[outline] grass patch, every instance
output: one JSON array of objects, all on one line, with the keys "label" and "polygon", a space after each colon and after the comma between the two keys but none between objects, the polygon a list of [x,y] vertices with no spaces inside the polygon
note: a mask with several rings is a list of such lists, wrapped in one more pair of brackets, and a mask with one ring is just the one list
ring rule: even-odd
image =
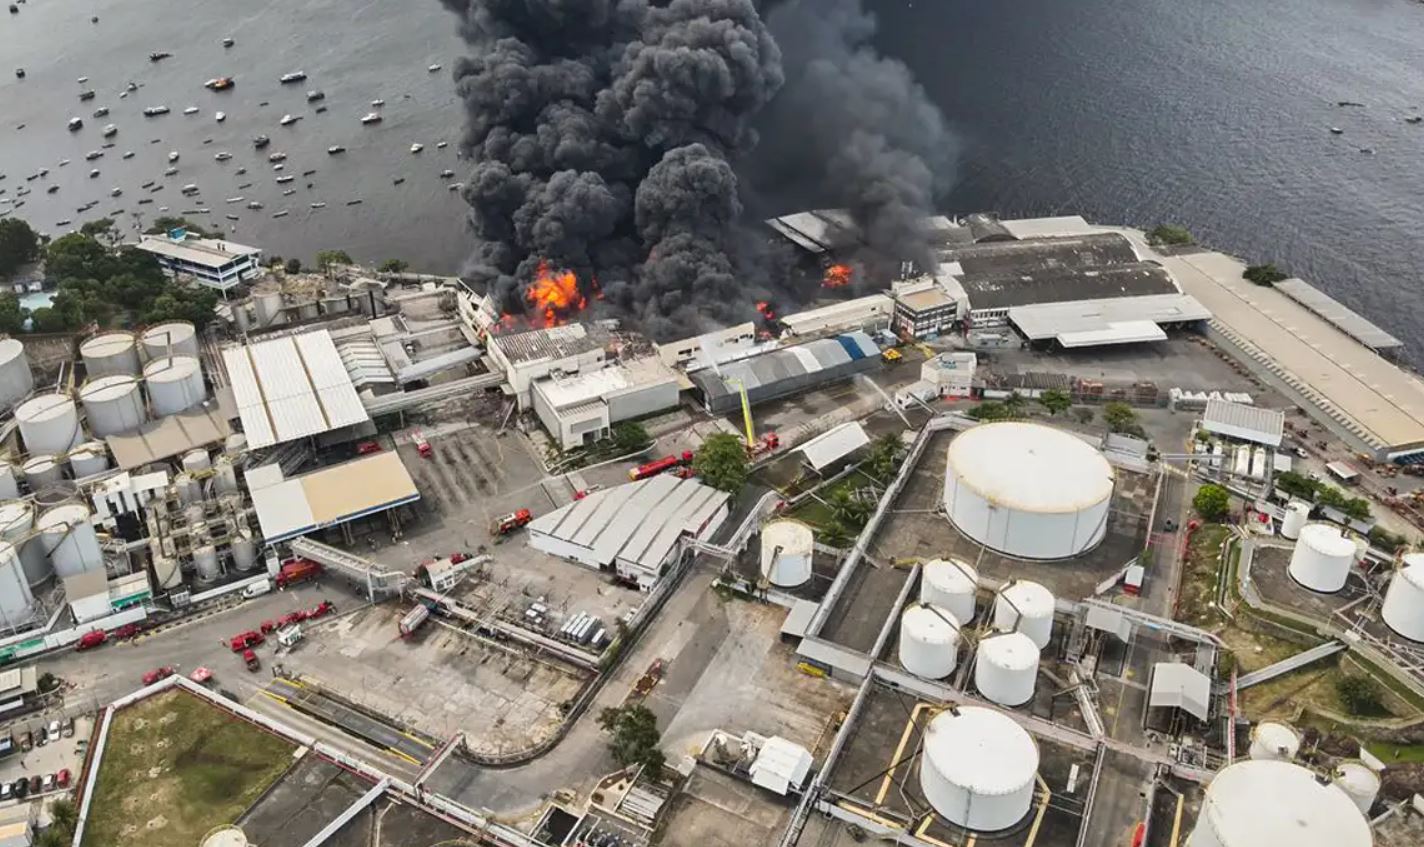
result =
[{"label": "grass patch", "polygon": [[174,689],[123,709],[114,716],[100,770],[83,844],[87,847],[117,847],[141,843],[147,847],[192,847],[214,826],[231,823],[289,767],[294,747],[290,743],[244,721],[232,718],[189,693]]},{"label": "grass patch", "polygon": [[1401,745],[1384,742],[1372,742],[1365,745],[1366,749],[1388,765],[1407,763],[1424,763],[1424,745]]},{"label": "grass patch", "polygon": [[1177,619],[1196,626],[1207,628],[1223,623],[1225,619],[1213,604],[1217,595],[1218,575],[1221,565],[1221,546],[1230,533],[1230,528],[1220,525],[1205,525],[1193,533],[1184,566],[1178,604]]},{"label": "grass patch", "polygon": [[852,493],[871,484],[870,480],[858,471],[849,474],[845,477],[816,491],[814,495],[808,497],[795,507],[787,512],[785,516],[803,521],[817,529],[824,529],[834,520],[831,511],[824,501],[829,502],[838,490],[845,490]]}]

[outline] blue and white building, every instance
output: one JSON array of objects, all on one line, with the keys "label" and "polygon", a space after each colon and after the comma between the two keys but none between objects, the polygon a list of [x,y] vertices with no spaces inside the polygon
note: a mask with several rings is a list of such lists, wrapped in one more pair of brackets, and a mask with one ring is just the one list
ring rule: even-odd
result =
[{"label": "blue and white building", "polygon": [[240,283],[258,278],[261,274],[261,249],[224,240],[192,237],[182,230],[176,230],[166,235],[143,235],[135,247],[154,256],[167,273],[177,278],[190,278],[203,285],[225,291]]}]

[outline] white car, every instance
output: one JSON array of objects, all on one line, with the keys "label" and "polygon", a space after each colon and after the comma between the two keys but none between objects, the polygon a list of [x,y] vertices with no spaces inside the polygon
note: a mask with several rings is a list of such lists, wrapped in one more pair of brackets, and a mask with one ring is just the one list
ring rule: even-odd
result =
[{"label": "white car", "polygon": [[51,721],[46,730],[46,738],[49,743],[58,742],[61,738],[62,733],[60,721],[56,719]]}]

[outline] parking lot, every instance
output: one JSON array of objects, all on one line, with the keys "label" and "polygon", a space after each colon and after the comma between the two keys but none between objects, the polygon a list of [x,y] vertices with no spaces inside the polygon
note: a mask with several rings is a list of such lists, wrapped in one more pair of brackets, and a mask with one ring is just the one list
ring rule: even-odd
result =
[{"label": "parking lot", "polygon": [[[56,711],[38,714],[9,725],[0,734],[11,733],[15,746],[12,753],[0,760],[0,802],[22,799],[31,800],[38,796],[61,793],[72,785],[79,772],[93,724],[92,718],[86,715],[72,718]],[[21,797],[16,791],[16,783],[23,777],[30,780]],[[58,726],[58,735],[51,736],[49,729],[56,722]],[[67,778],[59,776],[64,771],[68,772]]]}]

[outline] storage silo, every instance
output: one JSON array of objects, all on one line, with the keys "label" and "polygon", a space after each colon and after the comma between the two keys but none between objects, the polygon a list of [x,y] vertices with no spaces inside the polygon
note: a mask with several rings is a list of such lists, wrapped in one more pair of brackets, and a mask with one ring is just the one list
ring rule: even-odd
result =
[{"label": "storage silo", "polygon": [[236,470],[232,459],[224,455],[218,457],[214,463],[214,485],[219,493],[232,493],[238,490]]},{"label": "storage silo", "polygon": [[1299,584],[1311,590],[1324,593],[1334,593],[1344,587],[1355,560],[1355,543],[1337,527],[1331,524],[1313,523],[1302,528],[1288,566],[1289,575]]},{"label": "storage silo", "polygon": [[812,531],[808,525],[796,520],[783,519],[770,522],[763,527],[760,538],[760,571],[763,578],[773,586],[784,588],[796,588],[808,582],[812,575],[812,563],[814,540]]},{"label": "storage silo", "polygon": [[1403,556],[1402,565],[1393,575],[1387,587],[1381,613],[1383,621],[1397,634],[1411,640],[1424,642],[1424,553],[1411,553]]},{"label": "storage silo", "polygon": [[1055,600],[1051,592],[1041,584],[1026,580],[1014,580],[1002,588],[995,598],[993,623],[995,628],[1001,631],[1017,631],[1026,634],[1040,650],[1047,646],[1051,638],[1055,606]]},{"label": "storage silo", "polygon": [[211,469],[212,464],[209,455],[206,450],[200,449],[195,449],[183,455],[181,463],[183,470],[194,474]]},{"label": "storage silo", "polygon": [[1240,445],[1235,448],[1233,461],[1232,474],[1239,477],[1245,477],[1249,475],[1250,467],[1250,448],[1245,445]]},{"label": "storage silo", "polygon": [[148,414],[139,379],[133,376],[116,374],[101,377],[89,381],[80,389],[79,396],[85,412],[89,430],[95,437],[105,437],[134,430],[148,421]]},{"label": "storage silo", "polygon": [[1293,763],[1279,761],[1241,760],[1219,771],[1208,785],[1196,824],[1186,843],[1187,847],[1334,847],[1371,847],[1373,840],[1369,824],[1350,797],[1328,780],[1318,778],[1314,772]]},{"label": "storage silo", "polygon": [[73,449],[68,456],[71,472],[75,479],[81,479],[106,471],[109,466],[109,456],[107,446],[101,441],[89,441]]},{"label": "storage silo", "polygon": [[31,454],[63,454],[83,440],[77,410],[73,400],[63,394],[51,393],[38,395],[20,405],[16,410],[15,415],[26,450]]},{"label": "storage silo", "polygon": [[216,549],[211,545],[203,545],[194,549],[192,554],[198,580],[204,582],[213,582],[221,576]]},{"label": "storage silo", "polygon": [[1038,747],[1030,734],[1007,715],[980,706],[951,707],[935,716],[925,730],[920,769],[920,790],[936,812],[954,825],[980,832],[996,832],[1016,824],[1027,815],[1032,804],[1040,758]]},{"label": "storage silo", "polygon": [[1257,447],[1252,453],[1250,468],[1250,477],[1257,480],[1264,480],[1266,471],[1267,453],[1263,447]]},{"label": "storage silo", "polygon": [[206,399],[206,390],[199,360],[191,357],[174,357],[151,360],[144,368],[144,375],[154,416],[161,417],[179,413],[192,407]]},{"label": "storage silo", "polygon": [[1293,728],[1286,724],[1272,721],[1263,721],[1255,726],[1251,733],[1251,742],[1249,748],[1250,759],[1292,761],[1298,752],[1300,745],[1300,737]]},{"label": "storage silo", "polygon": [[40,539],[57,575],[62,578],[98,569],[104,568],[102,552],[87,508],[83,504],[69,503],[50,508],[40,515],[37,524],[40,534]]},{"label": "storage silo", "polygon": [[903,667],[917,676],[929,679],[942,679],[952,673],[957,663],[957,654],[961,624],[947,609],[924,604],[913,604],[901,615],[898,657]]},{"label": "storage silo", "polygon": [[63,466],[57,457],[52,455],[35,455],[25,461],[22,467],[22,471],[28,486],[31,492],[38,492],[63,480]]},{"label": "storage silo", "polygon": [[16,550],[9,542],[0,541],[0,625],[11,627],[27,622],[35,616],[35,601],[22,562]]},{"label": "storage silo", "polygon": [[132,333],[117,331],[97,334],[80,344],[80,354],[84,362],[88,379],[110,375],[136,376],[140,369],[139,355],[135,338]]},{"label": "storage silo", "polygon": [[975,667],[975,684],[981,695],[992,702],[1007,706],[1019,706],[1031,699],[1035,688],[1040,654],[1038,647],[1028,636],[1020,632],[994,634],[979,642]]},{"label": "storage silo", "polygon": [[152,561],[152,566],[155,584],[162,590],[171,590],[183,585],[181,568],[176,560],[160,555],[154,554]]},{"label": "storage silo", "polygon": [[30,587],[42,585],[53,577],[54,572],[47,553],[40,539],[34,537],[35,511],[31,502],[20,500],[11,500],[0,504],[0,538],[17,548]]},{"label": "storage silo", "polygon": [[256,543],[250,533],[241,532],[233,536],[231,544],[231,551],[236,569],[245,572],[253,570],[256,564]]},{"label": "storage silo", "polygon": [[1381,787],[1381,778],[1376,772],[1360,761],[1347,761],[1339,766],[1335,773],[1335,783],[1355,804],[1362,814],[1368,816]]},{"label": "storage silo", "polygon": [[1280,533],[1282,537],[1291,540],[1298,539],[1301,531],[1308,521],[1311,508],[1310,504],[1299,501],[1293,500],[1286,507],[1280,526]]},{"label": "storage silo", "polygon": [[13,338],[0,339],[0,410],[9,409],[29,395],[33,388],[33,377],[28,359],[21,341]]},{"label": "storage silo", "polygon": [[948,449],[943,504],[953,525],[968,538],[1006,555],[1029,559],[1062,559],[1084,553],[1104,538],[1115,477],[1113,469],[1100,452],[1076,436],[1043,425],[1018,422],[999,422],[978,425],[954,437]]},{"label": "storage silo", "polygon": [[962,625],[971,622],[975,616],[978,581],[977,571],[969,564],[957,558],[932,560],[924,565],[922,571],[919,596],[921,602],[946,608]]},{"label": "storage silo", "polygon": [[11,499],[19,497],[19,473],[14,465],[7,459],[0,459],[0,500]]},{"label": "storage silo", "polygon": [[177,321],[155,325],[142,332],[141,342],[147,362],[172,356],[197,357],[199,353],[199,344],[195,327],[191,322]]},{"label": "storage silo", "polygon": [[180,502],[185,505],[193,505],[202,499],[201,483],[186,472],[180,472],[175,475],[173,485],[178,495]]}]

